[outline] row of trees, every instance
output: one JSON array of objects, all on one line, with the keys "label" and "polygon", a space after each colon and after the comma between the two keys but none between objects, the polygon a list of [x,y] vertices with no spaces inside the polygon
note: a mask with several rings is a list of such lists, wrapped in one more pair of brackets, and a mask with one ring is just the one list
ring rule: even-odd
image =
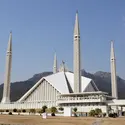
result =
[{"label": "row of trees", "polygon": [[[24,112],[29,112],[29,115],[31,113],[36,114],[34,113],[39,113],[40,115],[45,112],[51,112],[51,116],[55,116],[55,113],[59,111],[58,110],[62,111],[65,109],[63,107],[59,107],[58,109],[55,107],[48,108],[46,105],[44,106],[39,110],[33,109],[26,110],[24,109],[19,110],[21,109],[15,109],[17,108],[13,109],[13,112],[17,112],[19,116],[21,112],[26,113]],[[107,114],[102,114],[102,110],[98,108],[94,109],[96,110],[92,110],[89,112],[89,116],[93,116],[93,117],[97,116],[101,116],[101,115],[105,116]],[[3,113],[1,112],[9,112],[9,114],[12,114],[12,112],[8,110],[3,111],[5,110],[0,110],[1,114]],[[76,106],[74,109],[73,107],[74,115],[77,116],[76,114],[77,110]]]},{"label": "row of trees", "polygon": [[[21,109],[13,109],[13,112],[17,112],[18,114],[18,116],[21,112],[25,113],[27,111],[25,109],[19,110]],[[5,110],[0,110],[1,114],[4,112],[10,112],[7,114],[11,114],[13,113],[9,110],[7,109]]]},{"label": "row of trees", "polygon": [[31,113],[36,114],[34,113],[39,113],[40,115],[45,112],[51,112],[51,115],[54,116],[55,116],[55,114],[58,110],[62,111],[65,109],[63,107],[59,107],[57,111],[57,108],[55,107],[51,107],[49,110],[48,107],[46,105],[42,107],[43,108],[39,110],[33,109],[26,110],[24,109],[19,110],[21,109],[16,109],[16,108],[12,110],[7,110],[9,109],[5,110],[0,110],[1,114],[3,113],[1,112],[9,112],[10,115],[10,111],[12,115],[12,112],[17,112],[19,116],[21,112],[26,113],[24,112],[29,112],[29,115]]}]

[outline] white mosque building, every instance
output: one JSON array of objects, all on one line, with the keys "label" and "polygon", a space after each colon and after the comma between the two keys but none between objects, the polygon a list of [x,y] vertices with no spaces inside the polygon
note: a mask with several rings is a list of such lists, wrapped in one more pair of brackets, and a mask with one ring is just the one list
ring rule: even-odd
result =
[{"label": "white mosque building", "polygon": [[125,106],[125,100],[118,100],[117,88],[116,71],[116,65],[115,56],[114,52],[113,41],[111,41],[111,76],[112,92],[112,96],[109,96],[108,93],[100,91],[99,90],[95,83],[92,79],[82,76],[81,75],[81,65],[80,44],[80,31],[78,17],[78,11],[76,14],[74,33],[74,57],[73,61],[74,69],[74,73],[68,71],[68,69],[66,68],[64,63],[62,63],[61,67],[58,71],[56,54],[55,53],[54,59],[53,74],[42,78],[28,91],[18,100],[15,102],[10,102],[10,82],[11,72],[12,50],[12,33],[10,33],[9,43],[8,45],[6,62],[6,66],[5,79],[4,84],[3,97],[0,104],[0,109],[15,109],[13,108],[22,109],[32,109],[30,108],[40,109],[43,105],[47,105],[49,107],[55,106],[60,107],[77,107],[79,112],[88,112],[93,109],[98,108],[100,108],[103,112],[108,113],[108,107],[110,106],[116,110],[114,111],[123,110],[121,107]]}]

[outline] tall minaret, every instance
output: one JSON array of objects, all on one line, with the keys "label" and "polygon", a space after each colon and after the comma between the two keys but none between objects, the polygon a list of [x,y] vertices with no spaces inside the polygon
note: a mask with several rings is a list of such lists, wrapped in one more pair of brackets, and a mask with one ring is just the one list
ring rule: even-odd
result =
[{"label": "tall minaret", "polygon": [[74,93],[78,93],[81,92],[81,64],[80,49],[80,32],[79,25],[78,16],[78,12],[76,12],[75,26],[74,29]]},{"label": "tall minaret", "polygon": [[118,96],[117,86],[117,82],[116,69],[116,62],[114,48],[114,43],[115,42],[111,41],[111,80],[112,92],[112,96],[116,98],[117,100]]},{"label": "tall minaret", "polygon": [[10,32],[10,34],[9,38],[7,51],[6,62],[5,78],[4,83],[3,93],[3,97],[1,103],[9,103],[10,101],[10,84],[11,74],[11,70],[12,56],[12,32]]},{"label": "tall minaret", "polygon": [[58,72],[57,69],[57,59],[56,54],[55,52],[54,58],[53,71],[53,73],[57,73]]}]

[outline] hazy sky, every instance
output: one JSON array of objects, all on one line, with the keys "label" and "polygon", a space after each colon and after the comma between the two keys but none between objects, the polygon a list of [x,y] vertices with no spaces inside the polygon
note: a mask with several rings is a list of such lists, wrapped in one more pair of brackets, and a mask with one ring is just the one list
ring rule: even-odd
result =
[{"label": "hazy sky", "polygon": [[8,40],[10,30],[12,30],[13,40],[12,78],[12,82],[25,80],[31,77],[36,73],[39,73],[45,71],[52,71],[54,51],[56,50],[57,54],[58,61],[58,65],[60,65],[61,61],[64,60],[69,69],[72,70],[73,64],[73,32],[75,19],[75,15],[77,8],[79,12],[79,18],[81,35],[82,61],[82,67],[88,72],[93,73],[97,71],[110,71],[110,40],[115,40],[115,48],[117,63],[117,74],[125,79],[125,22],[125,0],[0,0],[0,83],[4,81],[5,62],[5,58]]}]

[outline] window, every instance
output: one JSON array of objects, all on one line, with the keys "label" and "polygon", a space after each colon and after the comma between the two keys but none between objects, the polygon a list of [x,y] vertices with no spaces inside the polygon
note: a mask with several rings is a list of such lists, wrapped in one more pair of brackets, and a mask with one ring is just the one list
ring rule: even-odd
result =
[{"label": "window", "polygon": [[75,38],[80,38],[80,36],[75,36]]}]

